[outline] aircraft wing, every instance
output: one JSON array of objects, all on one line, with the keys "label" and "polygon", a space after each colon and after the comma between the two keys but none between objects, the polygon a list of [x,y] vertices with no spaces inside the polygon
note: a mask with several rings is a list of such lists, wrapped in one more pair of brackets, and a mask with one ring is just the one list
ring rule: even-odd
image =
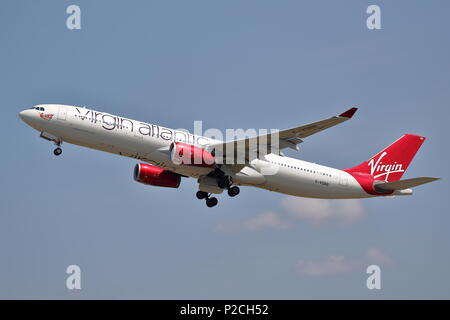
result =
[{"label": "aircraft wing", "polygon": [[[351,119],[357,110],[358,109],[354,107],[337,116],[334,116],[330,118],[316,122],[312,123],[289,129],[283,130],[279,132],[280,146],[280,150],[286,147],[290,147],[294,149],[298,149],[296,145],[303,141],[302,139],[319,132]],[[282,147],[282,144],[287,145]]]},{"label": "aircraft wing", "polygon": [[[228,156],[227,150],[234,153],[234,158],[239,153],[245,152],[245,157],[248,161],[248,150],[256,153],[257,157],[272,153],[279,153],[279,150],[286,148],[298,149],[297,145],[303,141],[302,139],[324,130],[351,119],[357,110],[358,109],[354,107],[336,116],[327,119],[296,127],[268,134],[242,139],[234,140],[208,146],[208,150],[220,150],[224,158]],[[276,139],[278,139],[278,144],[276,143]]]}]

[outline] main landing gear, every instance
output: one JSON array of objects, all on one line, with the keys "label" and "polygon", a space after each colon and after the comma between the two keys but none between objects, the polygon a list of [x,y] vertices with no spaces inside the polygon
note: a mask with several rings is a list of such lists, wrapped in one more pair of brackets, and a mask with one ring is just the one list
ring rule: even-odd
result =
[{"label": "main landing gear", "polygon": [[213,207],[217,205],[218,203],[218,202],[217,198],[213,197],[209,197],[206,201],[206,205],[209,207]]},{"label": "main landing gear", "polygon": [[206,205],[209,207],[213,207],[217,205],[218,203],[218,202],[217,198],[213,197],[210,197],[210,194],[206,192],[202,191],[199,191],[196,193],[196,197],[201,200],[204,199],[206,199]]},{"label": "main landing gear", "polygon": [[237,196],[240,192],[240,188],[236,186],[231,186],[233,187],[229,187],[227,191],[229,196],[232,197],[233,197]]},{"label": "main landing gear", "polygon": [[240,192],[240,188],[236,186],[232,186],[232,180],[230,176],[225,175],[223,171],[219,169],[215,169],[215,173],[217,181],[217,185],[222,189],[227,189],[228,195],[231,197],[237,196]]},{"label": "main landing gear", "polygon": [[[214,193],[220,193],[223,191],[219,189],[226,189],[229,196],[233,197],[237,196],[240,192],[239,186],[233,186],[231,177],[219,168],[215,168],[215,170],[209,173],[207,179],[209,179],[207,185],[211,187],[211,191]],[[205,199],[207,207],[213,207],[217,205],[218,201],[216,197],[211,197],[211,193],[204,191],[200,190],[196,193],[196,197],[201,200]]]},{"label": "main landing gear", "polygon": [[[208,193],[203,191],[197,191],[196,196],[197,198],[201,200],[206,199],[206,205],[209,207],[213,207],[217,205],[219,200],[215,197],[211,197],[211,194]],[[229,187],[227,191],[229,196],[233,197],[237,196],[240,192],[240,188],[236,186],[231,186],[233,187]]]}]

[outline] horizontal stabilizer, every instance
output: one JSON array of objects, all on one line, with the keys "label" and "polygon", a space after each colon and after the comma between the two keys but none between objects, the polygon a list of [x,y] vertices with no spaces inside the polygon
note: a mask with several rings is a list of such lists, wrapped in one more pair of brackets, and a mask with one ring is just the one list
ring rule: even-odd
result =
[{"label": "horizontal stabilizer", "polygon": [[427,177],[418,177],[420,178],[415,178],[395,181],[391,182],[376,184],[376,189],[379,189],[385,191],[390,191],[401,190],[410,188],[415,187],[420,185],[438,180],[439,180],[439,178]]}]

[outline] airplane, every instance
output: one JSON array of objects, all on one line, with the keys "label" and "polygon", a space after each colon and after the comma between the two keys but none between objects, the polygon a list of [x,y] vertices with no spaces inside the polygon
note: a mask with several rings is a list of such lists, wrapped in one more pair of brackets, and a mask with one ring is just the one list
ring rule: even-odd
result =
[{"label": "airplane", "polygon": [[[250,186],[299,197],[330,199],[356,199],[363,198],[408,195],[412,194],[412,188],[439,179],[431,177],[423,177],[400,180],[426,137],[410,134],[406,134],[368,160],[357,166],[341,170],[285,156],[281,150],[287,148],[298,149],[298,145],[307,137],[351,119],[358,109],[354,107],[336,116],[316,122],[277,132],[227,141],[223,141],[134,120],[82,107],[56,104],[40,104],[22,111],[18,114],[24,122],[39,132],[41,138],[55,143],[54,155],[58,156],[62,154],[61,144],[65,142],[144,161],[135,165],[133,175],[135,181],[147,185],[172,188],[179,188],[182,176],[196,178],[199,186],[196,197],[205,200],[207,207],[215,207],[219,201],[214,196],[226,190],[229,196],[234,197],[240,193],[240,186]],[[239,155],[243,161],[234,161]]]}]

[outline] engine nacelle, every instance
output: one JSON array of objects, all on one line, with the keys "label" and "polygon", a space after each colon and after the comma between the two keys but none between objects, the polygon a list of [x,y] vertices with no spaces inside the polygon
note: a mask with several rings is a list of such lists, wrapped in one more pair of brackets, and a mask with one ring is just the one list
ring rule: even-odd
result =
[{"label": "engine nacelle", "polygon": [[209,152],[201,148],[195,146],[182,143],[178,142],[173,142],[170,147],[170,159],[174,164],[179,165],[189,165],[201,167],[212,167],[215,163],[215,156]]},{"label": "engine nacelle", "polygon": [[141,163],[135,165],[134,172],[134,180],[143,184],[163,187],[174,188],[178,188],[180,184],[181,180],[181,176],[179,174],[148,164]]}]

